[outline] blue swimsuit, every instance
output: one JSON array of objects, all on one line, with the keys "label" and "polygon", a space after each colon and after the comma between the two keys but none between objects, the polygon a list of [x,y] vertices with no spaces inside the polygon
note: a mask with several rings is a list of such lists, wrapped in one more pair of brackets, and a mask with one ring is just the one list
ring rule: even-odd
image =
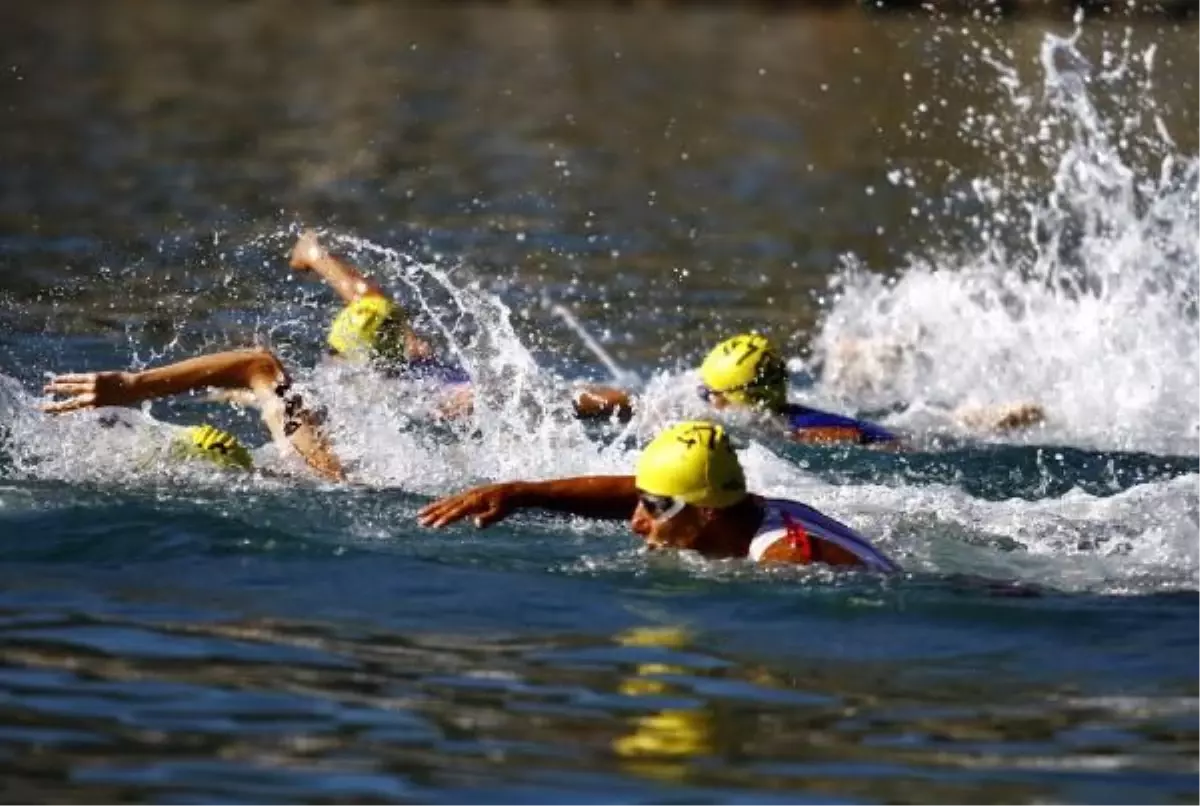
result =
[{"label": "blue swimsuit", "polygon": [[446,363],[436,358],[419,358],[388,368],[387,372],[390,377],[411,381],[430,381],[450,385],[470,383],[471,379],[468,373],[459,366]]},{"label": "blue swimsuit", "polygon": [[798,431],[813,429],[828,429],[847,430],[858,444],[869,444],[896,441],[897,436],[883,427],[861,420],[795,404],[788,404],[783,413],[792,429]]}]

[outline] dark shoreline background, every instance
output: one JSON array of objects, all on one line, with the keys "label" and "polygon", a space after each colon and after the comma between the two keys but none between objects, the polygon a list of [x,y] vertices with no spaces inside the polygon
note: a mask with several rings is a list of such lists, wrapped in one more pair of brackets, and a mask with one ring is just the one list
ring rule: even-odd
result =
[{"label": "dark shoreline background", "polygon": [[[769,325],[802,342],[830,273],[850,253],[872,270],[894,272],[912,255],[973,251],[975,208],[944,205],[974,179],[1047,183],[1048,169],[1034,160],[1016,178],[996,171],[1037,131],[1037,121],[1014,116],[996,72],[977,57],[987,47],[1019,71],[1027,92],[1040,93],[1039,52],[1047,32],[1070,36],[1071,19],[938,20],[927,13],[873,15],[845,5],[819,13],[762,14],[762,6],[728,5],[285,3],[82,2],[4,3],[0,32],[6,66],[0,77],[0,248],[0,317],[16,332],[111,333],[144,322],[156,344],[232,309],[252,317],[278,303],[289,225],[326,226],[420,255],[443,255],[511,288],[542,288],[603,330],[615,330],[622,359],[699,350],[709,337],[684,318],[661,345],[628,344],[624,317],[588,290],[609,287],[667,315],[691,292],[731,327]],[[1129,38],[1133,54],[1155,45],[1155,107],[1184,155],[1196,151],[1196,24],[1095,18],[1083,24],[1080,47],[1094,55]],[[958,130],[969,108],[1001,115],[996,143],[970,142]],[[1094,101],[1107,116],[1138,98],[1133,89],[1097,88]],[[225,316],[210,326],[213,337],[243,344],[252,334]],[[549,326],[534,303],[531,326]],[[114,277],[128,293],[112,299]]]}]

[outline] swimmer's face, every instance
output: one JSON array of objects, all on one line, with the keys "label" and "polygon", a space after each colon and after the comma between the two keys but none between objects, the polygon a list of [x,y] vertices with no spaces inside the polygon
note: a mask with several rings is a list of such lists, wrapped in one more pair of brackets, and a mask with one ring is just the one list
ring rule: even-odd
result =
[{"label": "swimmer's face", "polygon": [[722,410],[736,405],[720,392],[714,392],[710,394],[708,401],[710,406],[717,410]]},{"label": "swimmer's face", "polygon": [[697,389],[699,398],[716,410],[732,409],[746,409],[781,412],[786,403],[786,388],[752,386],[723,391],[717,391],[701,384]]},{"label": "swimmer's face", "polygon": [[712,407],[718,410],[724,409],[734,404],[724,393],[717,391],[711,389],[705,385],[700,385],[697,390],[698,396]]},{"label": "swimmer's face", "polygon": [[664,518],[651,513],[644,502],[640,501],[631,518],[630,529],[643,538],[649,549],[674,549],[678,550],[695,549],[700,539],[705,522],[697,508],[692,506],[685,506],[676,513]]}]

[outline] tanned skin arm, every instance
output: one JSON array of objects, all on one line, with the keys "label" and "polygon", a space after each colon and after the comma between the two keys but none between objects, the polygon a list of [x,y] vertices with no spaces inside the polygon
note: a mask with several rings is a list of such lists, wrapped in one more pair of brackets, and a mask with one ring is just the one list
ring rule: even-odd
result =
[{"label": "tanned skin arm", "polygon": [[315,232],[307,229],[298,239],[290,255],[289,264],[292,269],[298,272],[311,271],[319,276],[334,289],[344,302],[350,303],[367,296],[387,296],[381,287],[372,279],[364,275],[349,263],[333,255],[321,245]]},{"label": "tanned skin arm", "polygon": [[254,397],[264,421],[277,443],[295,448],[315,471],[329,480],[344,480],[344,473],[340,463],[316,425],[315,419],[296,396],[287,394],[291,381],[277,358],[267,350],[239,350],[207,355],[139,372],[112,371],[64,374],[53,377],[44,388],[45,394],[64,395],[67,399],[43,404],[41,410],[53,414],[107,406],[128,406],[144,401],[207,388],[249,391]]},{"label": "tanned skin arm", "polygon": [[637,507],[638,497],[633,476],[583,476],[538,482],[519,481],[477,487],[430,503],[418,513],[419,522],[424,526],[438,528],[468,517],[473,518],[477,527],[483,528],[501,520],[516,511],[526,509],[539,509],[603,520],[628,520]]},{"label": "tanned skin arm", "polygon": [[633,400],[627,391],[611,387],[587,385],[580,388],[574,396],[573,403],[576,416],[581,419],[608,418],[615,414],[622,422],[630,419],[633,413]]}]

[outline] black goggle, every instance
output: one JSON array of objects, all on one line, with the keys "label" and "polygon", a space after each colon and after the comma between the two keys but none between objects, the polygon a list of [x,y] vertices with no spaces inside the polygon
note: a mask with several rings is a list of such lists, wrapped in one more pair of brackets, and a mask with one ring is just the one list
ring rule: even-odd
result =
[{"label": "black goggle", "polygon": [[724,390],[714,390],[707,386],[702,384],[697,387],[697,393],[701,400],[705,402],[711,402],[712,398],[719,395],[726,396],[734,393],[751,391],[763,387],[763,384],[755,383],[739,386]]},{"label": "black goggle", "polygon": [[671,496],[656,495],[639,491],[639,502],[648,515],[657,522],[665,521],[675,516],[686,506],[686,502]]}]

